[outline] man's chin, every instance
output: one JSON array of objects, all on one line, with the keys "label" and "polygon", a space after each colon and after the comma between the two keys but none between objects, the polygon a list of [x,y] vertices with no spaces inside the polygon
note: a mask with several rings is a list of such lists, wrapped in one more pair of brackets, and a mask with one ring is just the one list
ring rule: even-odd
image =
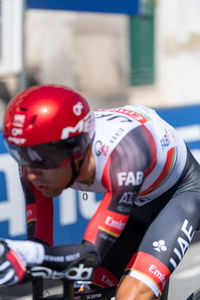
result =
[{"label": "man's chin", "polygon": [[51,198],[59,196],[62,192],[62,190],[45,190],[41,191],[41,192],[44,197],[46,197]]}]

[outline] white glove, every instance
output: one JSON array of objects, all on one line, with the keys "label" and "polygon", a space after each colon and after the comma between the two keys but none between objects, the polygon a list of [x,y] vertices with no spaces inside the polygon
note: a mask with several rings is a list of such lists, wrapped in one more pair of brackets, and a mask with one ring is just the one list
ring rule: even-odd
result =
[{"label": "white glove", "polygon": [[44,258],[44,248],[41,244],[29,241],[20,241],[4,240],[0,240],[0,286],[5,284],[8,285],[13,285],[17,283],[22,280],[24,276],[26,271],[26,267],[30,265],[38,265],[42,263]]},{"label": "white glove", "polygon": [[15,252],[19,254],[23,261],[26,266],[28,266],[39,265],[43,263],[44,257],[44,253],[45,253],[43,245],[37,242],[29,241],[10,240],[6,239],[5,242],[7,243],[8,247],[13,249]]}]

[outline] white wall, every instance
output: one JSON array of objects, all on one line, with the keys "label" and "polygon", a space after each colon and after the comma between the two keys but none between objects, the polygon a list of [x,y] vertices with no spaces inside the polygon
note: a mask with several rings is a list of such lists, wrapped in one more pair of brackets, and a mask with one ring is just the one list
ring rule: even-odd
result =
[{"label": "white wall", "polygon": [[158,11],[159,16],[157,29],[158,39],[158,53],[159,57],[158,62],[158,82],[165,94],[167,102],[173,104],[176,100],[176,104],[189,103],[193,102],[194,103],[200,101],[200,16],[200,2],[197,0],[166,0],[159,2]]},{"label": "white wall", "polygon": [[130,101],[136,104],[141,103],[146,105],[161,106],[167,106],[182,105],[196,103],[200,103],[200,16],[200,0],[158,0],[156,5],[155,32],[155,53],[156,75],[156,84],[153,86],[140,87],[130,90]]},{"label": "white wall", "polygon": [[123,15],[119,15],[99,14],[91,13],[40,11],[27,11],[26,40],[27,64],[29,69],[37,69],[37,77],[44,83],[58,83],[70,86],[86,94],[89,98],[94,99],[93,97],[111,97],[114,95],[120,95],[125,93],[126,87],[127,57],[127,17]]}]

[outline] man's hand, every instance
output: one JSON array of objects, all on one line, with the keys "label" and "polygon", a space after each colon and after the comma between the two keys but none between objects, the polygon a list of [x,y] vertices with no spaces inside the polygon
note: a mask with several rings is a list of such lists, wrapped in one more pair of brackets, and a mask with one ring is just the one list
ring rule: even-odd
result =
[{"label": "man's hand", "polygon": [[27,266],[33,266],[42,264],[44,259],[44,247],[40,243],[29,241],[25,241],[11,240],[5,239],[7,240],[0,240],[0,286],[5,284],[8,285],[13,285],[17,283],[22,280],[25,274]]},{"label": "man's hand", "polygon": [[1,240],[0,243],[0,285],[13,285],[17,283],[22,280],[26,271],[26,266],[19,254],[12,249],[8,247],[7,243],[3,240]]}]

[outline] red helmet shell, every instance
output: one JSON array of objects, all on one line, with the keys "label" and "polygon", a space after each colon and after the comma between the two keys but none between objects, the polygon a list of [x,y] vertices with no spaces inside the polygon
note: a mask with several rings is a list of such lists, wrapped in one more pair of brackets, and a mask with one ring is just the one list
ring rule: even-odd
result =
[{"label": "red helmet shell", "polygon": [[78,93],[66,87],[55,85],[43,85],[29,88],[22,92],[12,99],[7,108],[3,127],[4,131],[4,136],[8,143],[20,146],[29,146],[52,142],[66,139],[73,136],[83,133],[88,133],[89,138],[92,139],[94,132],[94,116],[86,100]]}]

